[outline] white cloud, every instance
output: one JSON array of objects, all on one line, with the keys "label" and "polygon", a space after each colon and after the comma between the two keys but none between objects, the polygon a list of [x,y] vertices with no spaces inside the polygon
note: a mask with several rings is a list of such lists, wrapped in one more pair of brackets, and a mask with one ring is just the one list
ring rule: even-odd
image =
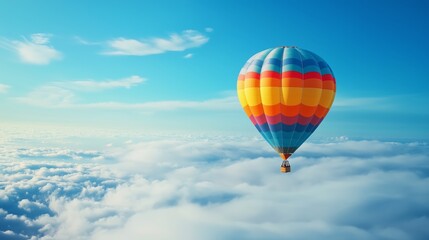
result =
[{"label": "white cloud", "polygon": [[193,57],[193,54],[191,53],[189,53],[185,55],[184,58],[188,59]]},{"label": "white cloud", "polygon": [[[279,173],[280,159],[266,143],[258,139],[214,137],[185,137],[169,140],[144,141],[106,149],[105,154],[116,158],[117,162],[107,165],[83,163],[51,161],[43,163],[21,159],[1,161],[0,180],[4,187],[0,191],[9,198],[1,200],[3,210],[0,214],[0,230],[33,236],[39,239],[175,239],[379,239],[426,239],[429,233],[425,226],[429,223],[429,208],[427,204],[429,176],[427,144],[371,141],[353,141],[340,138],[338,143],[311,143],[296,152],[291,160],[293,172],[287,175]],[[20,212],[19,205],[29,205],[37,202],[48,208],[32,206],[42,212]],[[12,221],[24,223],[25,227],[5,229]],[[54,174],[48,174],[44,168],[51,169]],[[50,191],[37,191],[43,187]]]},{"label": "white cloud", "polygon": [[23,41],[15,40],[3,40],[2,44],[8,48],[16,52],[21,60],[25,63],[41,65],[45,65],[50,63],[54,60],[58,60],[62,58],[62,54],[52,46],[48,45],[50,40],[51,34],[39,33],[30,35],[31,41],[24,39]]},{"label": "white cloud", "polygon": [[5,84],[1,84],[0,82],[0,93],[5,93],[9,90],[10,86]]},{"label": "white cloud", "polygon": [[195,30],[186,30],[178,34],[178,33],[171,34],[168,38],[155,38],[139,40],[133,39],[121,38],[117,38],[108,42],[110,49],[102,53],[104,54],[109,55],[130,55],[141,56],[148,55],[159,54],[171,51],[183,51],[187,49],[192,48],[198,47],[208,42],[209,38],[201,33]]},{"label": "white cloud", "polygon": [[100,81],[90,80],[83,80],[64,82],[60,82],[54,83],[57,85],[62,87],[69,88],[75,90],[88,91],[101,90],[117,88],[130,88],[138,85],[146,81],[145,79],[139,76],[135,75],[129,77],[121,79],[115,80]]}]

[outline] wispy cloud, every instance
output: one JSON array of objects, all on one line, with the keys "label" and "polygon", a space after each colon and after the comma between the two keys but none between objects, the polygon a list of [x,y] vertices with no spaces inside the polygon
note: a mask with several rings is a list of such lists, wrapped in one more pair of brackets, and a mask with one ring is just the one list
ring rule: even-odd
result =
[{"label": "wispy cloud", "polygon": [[10,86],[5,84],[1,84],[0,82],[0,93],[6,93],[10,88]]},{"label": "wispy cloud", "polygon": [[36,89],[27,94],[26,96],[14,98],[17,101],[25,104],[42,107],[51,107],[55,108],[62,107],[69,107],[73,105],[75,101],[76,95],[71,91],[60,87],[54,86],[43,86]]},{"label": "wispy cloud", "polygon": [[73,36],[74,40],[80,44],[85,45],[101,45],[102,43],[103,42],[99,42],[89,41],[79,36],[74,36],[74,38]]},{"label": "wispy cloud", "polygon": [[171,51],[183,51],[187,49],[192,48],[198,47],[208,42],[209,38],[203,34],[195,30],[185,30],[184,32],[171,34],[168,38],[156,38],[137,40],[138,39],[118,38],[114,39],[108,42],[109,49],[103,52],[103,54],[108,55],[130,55],[141,56],[148,55],[159,54]]},{"label": "wispy cloud", "polygon": [[51,34],[41,33],[37,33],[31,35],[29,40],[25,38],[22,40],[11,40],[3,39],[1,43],[4,47],[17,53],[22,62],[30,64],[45,65],[50,63],[54,60],[58,60],[62,58],[62,54],[52,46],[49,45],[49,41],[52,36]]},{"label": "wispy cloud", "polygon": [[193,54],[191,53],[189,53],[185,55],[184,58],[188,59],[193,57]]},{"label": "wispy cloud", "polygon": [[82,80],[62,82],[57,82],[53,84],[59,86],[66,88],[82,91],[90,91],[103,90],[117,88],[125,88],[129,89],[130,88],[138,85],[147,80],[137,75],[115,80],[98,81],[94,80]]}]

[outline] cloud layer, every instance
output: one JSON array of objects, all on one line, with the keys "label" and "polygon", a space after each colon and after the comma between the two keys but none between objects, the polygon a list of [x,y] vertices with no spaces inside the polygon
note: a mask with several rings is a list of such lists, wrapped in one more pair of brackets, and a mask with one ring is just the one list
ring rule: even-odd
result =
[{"label": "cloud layer", "polygon": [[[86,151],[58,149],[27,149],[31,154],[15,154],[16,160],[6,159],[2,160],[0,179],[0,235],[2,239],[121,239],[350,239],[426,239],[429,233],[426,227],[429,223],[428,187],[429,179],[427,144],[371,141],[355,141],[343,139],[338,142],[305,144],[292,160],[292,174],[284,175],[279,173],[280,160],[265,143],[258,139],[234,138],[208,138],[182,137],[170,140],[161,139],[123,145],[111,145],[102,151],[90,151],[90,156],[78,161],[62,156],[79,155],[89,155]],[[104,159],[116,159],[109,163],[94,159],[100,156]],[[42,156],[38,161],[28,156]],[[56,161],[50,160],[49,156],[55,156]]]}]

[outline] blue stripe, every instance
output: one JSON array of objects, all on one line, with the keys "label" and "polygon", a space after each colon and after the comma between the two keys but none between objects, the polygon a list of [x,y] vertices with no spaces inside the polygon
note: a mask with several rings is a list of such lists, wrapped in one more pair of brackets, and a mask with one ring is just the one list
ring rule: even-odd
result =
[{"label": "blue stripe", "polygon": [[280,66],[269,64],[264,64],[262,67],[262,68],[261,72],[266,71],[272,71],[279,72],[279,74],[282,70]]},{"label": "blue stripe", "polygon": [[280,67],[282,66],[282,61],[280,59],[274,58],[267,58],[269,59],[265,59],[264,64],[270,64]]},{"label": "blue stripe", "polygon": [[327,63],[323,61],[319,61],[318,64],[321,69],[326,68],[324,67],[328,67],[328,64]]},{"label": "blue stripe", "polygon": [[304,67],[311,66],[318,66],[318,65],[314,59],[307,59],[303,61],[303,63]]},{"label": "blue stripe", "polygon": [[283,60],[283,65],[287,65],[291,64],[295,65],[302,66],[302,63],[300,59],[292,58],[287,58]]},{"label": "blue stripe", "polygon": [[315,65],[310,65],[312,66],[306,66],[304,69],[304,73],[313,72],[319,72],[320,74],[320,69],[319,67]]},{"label": "blue stripe", "polygon": [[283,72],[290,71],[295,71],[301,73],[302,73],[302,68],[303,67],[292,64],[288,64],[290,65],[284,65],[282,70]]},{"label": "blue stripe", "polygon": [[[277,139],[283,139],[280,141],[275,142],[270,139],[269,141],[268,141],[272,147],[286,147],[284,148],[293,147],[298,147],[307,139],[305,138],[300,138],[301,136],[296,135],[298,134],[293,134],[290,132],[279,131],[277,132],[271,132],[272,136],[272,138]],[[311,136],[311,133],[307,134]]]}]

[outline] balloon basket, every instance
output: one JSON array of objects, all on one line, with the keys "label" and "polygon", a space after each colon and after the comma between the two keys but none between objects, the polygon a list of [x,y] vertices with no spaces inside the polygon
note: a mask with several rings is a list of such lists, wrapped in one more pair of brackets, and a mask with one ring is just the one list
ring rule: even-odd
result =
[{"label": "balloon basket", "polygon": [[291,171],[291,167],[289,161],[285,160],[284,160],[281,166],[280,171],[283,173],[287,173]]}]

